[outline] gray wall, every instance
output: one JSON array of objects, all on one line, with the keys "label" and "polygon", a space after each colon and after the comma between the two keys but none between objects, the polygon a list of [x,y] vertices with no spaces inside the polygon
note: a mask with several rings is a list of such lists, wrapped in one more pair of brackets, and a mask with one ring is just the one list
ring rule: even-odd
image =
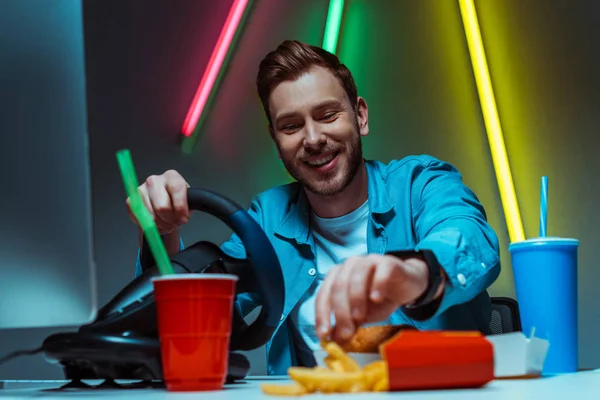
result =
[{"label": "gray wall", "polygon": [[[85,2],[85,14],[89,123],[92,163],[95,235],[100,303],[106,302],[133,277],[137,236],[125,210],[123,190],[114,155],[119,148],[130,148],[140,178],[175,167],[193,184],[219,191],[246,205],[255,193],[289,179],[276,157],[254,87],[256,68],[263,55],[288,37],[320,45],[329,0],[256,0],[193,155],[182,155],[178,132],[230,5],[229,1],[112,0]],[[579,281],[580,368],[600,367],[600,353],[594,339],[600,325],[594,317],[594,285],[600,279],[593,252],[600,216],[594,202],[600,195],[596,150],[600,142],[596,133],[598,93],[598,4],[581,0],[571,1],[568,7],[559,1],[495,1],[476,1],[527,236],[536,236],[539,176],[546,174],[550,177],[549,234],[581,239]],[[503,272],[491,289],[491,295],[515,296],[507,247],[509,242],[458,8],[455,1],[348,0],[338,53],[354,72],[360,92],[369,102],[372,134],[364,140],[366,156],[384,161],[416,153],[429,153],[453,163],[463,172],[465,181],[477,192],[502,243]],[[60,378],[60,371],[37,356],[19,359],[0,367],[0,379]],[[185,241],[224,240],[231,233],[214,218],[197,214],[183,231]],[[0,331],[0,354],[19,348],[35,347],[54,329]],[[264,349],[252,351],[253,373],[264,373]]]}]

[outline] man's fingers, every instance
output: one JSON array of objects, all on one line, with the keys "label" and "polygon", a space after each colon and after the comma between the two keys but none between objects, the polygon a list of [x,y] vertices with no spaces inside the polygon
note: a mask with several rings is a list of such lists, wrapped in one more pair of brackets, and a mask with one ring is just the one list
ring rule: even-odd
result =
[{"label": "man's fingers", "polygon": [[369,289],[371,286],[371,282],[375,269],[376,263],[368,263],[366,264],[354,269],[351,275],[348,288],[351,317],[356,327],[362,325],[365,321],[368,308],[369,296]]},{"label": "man's fingers", "polygon": [[332,268],[324,280],[319,289],[315,300],[316,326],[317,335],[323,340],[327,338],[331,335],[331,314],[332,310],[331,297],[331,288],[340,267]]},{"label": "man's fingers", "polygon": [[[155,222],[157,228],[161,233],[169,231],[172,229],[172,224],[165,223],[165,222],[158,218],[155,214],[151,200],[146,187],[143,185],[138,188],[140,196],[145,207]],[[136,217],[133,213],[131,209],[131,201],[129,198],[127,199],[128,211],[131,219],[136,225],[140,226],[140,224]]]},{"label": "man's fingers", "polygon": [[367,317],[363,324],[369,324],[382,322],[387,320],[392,313],[398,309],[399,305],[395,300],[390,299],[386,299],[378,304],[370,303],[369,308],[367,312]]},{"label": "man's fingers", "polygon": [[[170,232],[177,228],[178,226],[188,222],[190,215],[187,198],[187,190],[190,186],[181,175],[175,170],[170,170],[161,175],[153,175],[147,178],[143,184],[137,188],[143,203],[155,222],[158,229],[161,234]],[[133,213],[131,207],[131,199],[127,197],[126,204],[130,219],[139,226],[140,224],[136,217]]]},{"label": "man's fingers", "polygon": [[181,179],[182,180],[168,181],[166,185],[166,189],[171,199],[172,211],[173,212],[175,221],[179,224],[184,224],[189,221],[190,215],[187,197],[187,192],[188,186],[185,181]]},{"label": "man's fingers", "polygon": [[149,196],[147,189],[144,185],[143,185],[138,188],[138,191],[143,202],[146,208],[152,217],[154,219],[155,219],[155,215]]},{"label": "man's fingers", "polygon": [[352,260],[344,263],[341,269],[331,287],[331,299],[335,320],[335,326],[333,335],[336,342],[342,342],[347,340],[353,335],[356,328],[351,313],[349,290],[351,277],[355,269],[360,267]]},{"label": "man's fingers", "polygon": [[155,182],[152,177],[147,180],[147,188],[151,206],[155,215],[155,220],[158,226],[167,227],[168,230],[177,224],[172,205],[170,196],[166,189],[165,184],[157,178]]},{"label": "man's fingers", "polygon": [[392,280],[395,270],[398,266],[394,263],[388,260],[381,260],[374,272],[369,293],[369,297],[371,301],[377,304],[381,304],[391,294],[389,289],[393,284]]}]

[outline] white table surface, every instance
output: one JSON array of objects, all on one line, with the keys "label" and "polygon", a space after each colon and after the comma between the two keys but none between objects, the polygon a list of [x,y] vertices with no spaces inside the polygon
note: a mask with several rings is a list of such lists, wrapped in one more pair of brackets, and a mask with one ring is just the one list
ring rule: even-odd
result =
[{"label": "white table surface", "polygon": [[[348,394],[311,394],[299,398],[308,399],[319,398],[331,400],[350,399],[382,399],[387,398],[441,400],[500,399],[504,400],[545,399],[564,399],[568,400],[583,399],[600,399],[600,369],[573,374],[534,379],[497,380],[480,389],[399,392]],[[223,391],[178,393],[168,392],[164,389],[81,389],[62,391],[55,390],[66,382],[64,381],[5,381],[4,389],[0,389],[0,399],[26,399],[30,398],[43,399],[100,399],[104,398],[119,399],[141,399],[145,400],[166,399],[197,399],[232,400],[236,399],[247,400],[294,398],[263,395],[260,387],[260,383],[287,383],[287,379],[283,377],[279,379],[271,377],[251,377],[241,383],[226,386]]]}]

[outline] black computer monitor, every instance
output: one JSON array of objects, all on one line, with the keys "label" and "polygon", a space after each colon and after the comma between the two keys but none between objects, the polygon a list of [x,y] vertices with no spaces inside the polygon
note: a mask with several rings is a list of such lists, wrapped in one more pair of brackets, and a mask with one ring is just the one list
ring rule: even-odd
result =
[{"label": "black computer monitor", "polygon": [[90,174],[86,108],[84,41],[82,4],[80,0],[1,0],[0,18],[0,328],[17,328],[78,325],[92,320],[95,316],[97,296],[93,253]]}]

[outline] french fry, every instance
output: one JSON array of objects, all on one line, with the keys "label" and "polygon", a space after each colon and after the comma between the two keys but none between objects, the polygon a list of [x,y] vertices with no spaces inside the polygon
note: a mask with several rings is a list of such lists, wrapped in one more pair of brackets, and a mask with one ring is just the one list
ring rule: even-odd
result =
[{"label": "french fry", "polygon": [[340,361],[345,372],[356,372],[361,371],[359,364],[347,354],[343,350],[337,343],[333,342],[327,342],[323,348],[331,357],[335,359]]},{"label": "french fry", "polygon": [[285,385],[269,384],[265,384],[261,385],[262,392],[269,395],[282,396],[301,396],[310,393],[304,387],[296,383]]},{"label": "french fry", "polygon": [[372,390],[378,382],[386,376],[387,372],[385,362],[386,361],[381,360],[375,361],[365,366],[363,369],[366,377],[368,389]]},{"label": "french fry", "polygon": [[352,358],[335,342],[323,342],[322,347],[328,354],[324,360],[326,367],[316,367],[312,368],[304,367],[292,367],[288,369],[288,375],[295,382],[290,385],[265,384],[260,387],[265,394],[284,396],[300,396],[316,392],[325,393],[353,393],[375,391],[389,391],[389,385],[386,362],[382,360],[372,362],[362,367]]},{"label": "french fry", "polygon": [[378,381],[377,381],[373,387],[373,391],[380,392],[388,391],[389,389],[389,383],[387,374],[386,374]]},{"label": "french fry", "polygon": [[317,366],[311,369],[314,371],[319,372],[325,372],[330,371],[330,369],[322,367]]},{"label": "french fry", "polygon": [[386,368],[386,364],[384,360],[378,360],[370,363],[364,366],[363,369],[365,372],[374,371],[384,371]]},{"label": "french fry", "polygon": [[287,370],[290,377],[304,387],[308,389],[314,388],[318,391],[325,392],[350,392],[351,389],[363,391],[367,388],[366,376],[362,371],[352,372],[338,372],[330,370],[324,371],[318,371],[312,368],[298,367],[292,367]]},{"label": "french fry", "polygon": [[344,368],[342,362],[330,356],[328,356],[324,358],[324,362],[328,367],[330,369],[337,372],[344,372]]},{"label": "french fry", "polygon": [[348,392],[353,393],[364,392],[369,390],[368,386],[365,379],[362,380],[357,382],[352,383],[349,388]]}]

